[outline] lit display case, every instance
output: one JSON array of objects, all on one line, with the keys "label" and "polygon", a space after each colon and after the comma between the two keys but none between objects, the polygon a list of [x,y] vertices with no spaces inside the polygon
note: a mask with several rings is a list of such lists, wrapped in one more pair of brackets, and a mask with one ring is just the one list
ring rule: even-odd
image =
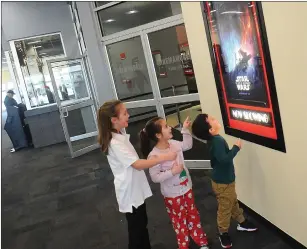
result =
[{"label": "lit display case", "polygon": [[241,138],[279,151],[286,152],[282,126],[273,72],[262,10],[260,2],[203,2],[204,20],[214,73],[221,111],[226,134]]}]

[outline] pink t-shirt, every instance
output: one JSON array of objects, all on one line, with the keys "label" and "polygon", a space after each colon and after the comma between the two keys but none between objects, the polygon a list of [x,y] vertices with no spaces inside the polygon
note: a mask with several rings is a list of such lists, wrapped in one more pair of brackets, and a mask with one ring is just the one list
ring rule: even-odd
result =
[{"label": "pink t-shirt", "polygon": [[[168,149],[161,150],[155,147],[154,148],[149,155],[148,158],[172,151],[177,153],[177,157],[175,161],[167,161],[157,165],[149,169],[149,171],[152,181],[156,183],[160,183],[161,187],[161,192],[164,197],[173,198],[186,194],[192,187],[192,183],[191,178],[189,172],[184,163],[183,151],[191,149],[193,144],[193,139],[188,129],[183,128],[181,132],[183,135],[183,141],[170,140],[169,143],[170,145]],[[172,174],[171,169],[175,162],[184,165],[184,171],[179,174],[175,175]]]}]

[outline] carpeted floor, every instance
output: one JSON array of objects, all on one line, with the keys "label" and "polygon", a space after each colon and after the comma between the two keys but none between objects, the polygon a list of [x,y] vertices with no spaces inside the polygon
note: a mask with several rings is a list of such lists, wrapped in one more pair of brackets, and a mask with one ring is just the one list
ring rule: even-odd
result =
[{"label": "carpeted floor", "polygon": [[[106,160],[104,156],[97,150],[76,159],[70,159],[66,143],[41,149],[27,149],[13,154],[9,153],[10,144],[2,147],[2,248],[8,249],[127,249],[126,221],[124,216],[118,212],[113,185],[113,177]],[[166,213],[158,185],[152,184],[153,195],[147,202],[150,236],[153,249],[176,249],[176,244],[175,236]],[[210,172],[201,170],[191,171],[194,185],[194,192],[204,228],[208,235],[213,248],[221,248],[216,235],[216,201],[210,185]],[[275,234],[259,223],[260,232],[253,234],[236,233],[234,224],[232,224],[230,233],[233,239],[234,249],[292,249]],[[4,133],[3,141],[8,141]],[[190,248],[198,248],[193,244]]]}]

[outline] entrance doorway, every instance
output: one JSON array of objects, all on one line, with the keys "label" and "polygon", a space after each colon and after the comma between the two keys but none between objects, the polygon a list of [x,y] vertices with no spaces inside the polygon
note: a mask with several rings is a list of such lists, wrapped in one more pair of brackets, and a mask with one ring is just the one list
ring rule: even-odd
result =
[{"label": "entrance doorway", "polygon": [[[105,36],[103,39],[103,46],[105,55],[108,59],[110,73],[116,97],[124,102],[128,109],[130,114],[130,122],[129,126],[126,130],[131,136],[131,141],[137,149],[139,154],[138,133],[143,129],[147,121],[153,117],[158,116],[165,118],[169,125],[173,127],[174,139],[181,140],[182,138],[180,131],[181,126],[187,116],[193,121],[198,114],[201,113],[199,98],[188,41],[182,15],[180,14],[154,22],[152,25],[140,26],[134,29],[134,31],[120,35]],[[210,164],[207,144],[203,141],[194,138],[193,149],[184,153],[187,167],[192,168],[210,168]]]},{"label": "entrance doorway", "polygon": [[72,157],[76,157],[98,148],[97,137],[98,133],[97,131],[96,110],[93,98],[91,93],[89,79],[85,64],[85,57],[83,56],[78,58],[72,58],[56,59],[47,61],[48,68],[57,104],[59,108],[61,121],[67,143]]}]

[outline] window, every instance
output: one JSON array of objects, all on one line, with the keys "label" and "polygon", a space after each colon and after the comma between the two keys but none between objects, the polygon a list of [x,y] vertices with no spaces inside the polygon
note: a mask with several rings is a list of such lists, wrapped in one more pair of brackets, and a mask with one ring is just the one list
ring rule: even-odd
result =
[{"label": "window", "polygon": [[112,3],[112,1],[96,1],[95,4],[96,7],[99,7],[107,4]]},{"label": "window", "polygon": [[52,85],[46,61],[57,58],[64,58],[65,54],[64,49],[62,43],[60,34],[52,34],[54,35],[49,35],[32,38],[16,41],[14,43],[16,49],[19,62],[23,76],[25,81],[27,93],[30,101],[31,107],[35,107],[50,104],[55,103],[55,99]]},{"label": "window", "polygon": [[193,67],[188,41],[184,24],[150,33],[148,36],[158,81],[161,97],[167,97],[196,93],[198,92]]},{"label": "window", "polygon": [[123,2],[104,9],[98,11],[98,16],[103,36],[110,35],[114,33],[142,25],[165,18],[182,13],[181,9],[180,2]]}]

